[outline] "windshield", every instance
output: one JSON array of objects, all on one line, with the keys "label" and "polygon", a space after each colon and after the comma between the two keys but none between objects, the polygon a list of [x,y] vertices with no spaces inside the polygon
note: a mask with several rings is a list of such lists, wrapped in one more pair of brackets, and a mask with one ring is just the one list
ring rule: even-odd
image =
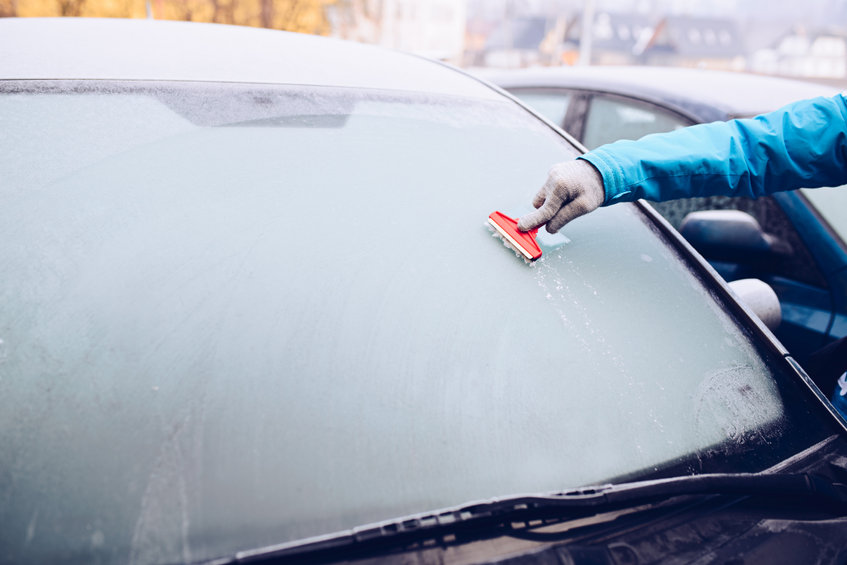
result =
[{"label": "windshield", "polygon": [[522,215],[551,164],[575,156],[572,146],[514,104],[412,94],[336,89],[224,85],[47,83],[14,82],[0,89],[0,198],[0,451],[0,546],[12,562],[175,562],[205,559],[493,496],[556,490],[613,479],[663,473],[760,470],[831,433],[775,357],[764,355],[634,205],[613,206],[571,223],[558,235],[540,234],[544,258],[529,266],[491,236],[484,222],[491,211]]}]

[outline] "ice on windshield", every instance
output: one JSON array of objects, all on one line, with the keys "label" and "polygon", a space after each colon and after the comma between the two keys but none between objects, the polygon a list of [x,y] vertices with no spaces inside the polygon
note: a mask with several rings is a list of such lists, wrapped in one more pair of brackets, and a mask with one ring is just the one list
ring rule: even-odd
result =
[{"label": "ice on windshield", "polygon": [[27,191],[98,162],[107,157],[153,141],[184,132],[194,127],[189,121],[148,96],[130,95],[115,98],[108,104],[103,104],[103,97],[93,94],[72,96],[44,93],[36,96],[29,94],[9,94],[0,96],[0,121],[3,173],[3,195],[15,187]]},{"label": "ice on windshield", "polygon": [[[563,139],[510,104],[386,95],[386,113],[379,113],[380,94],[348,94],[330,128],[276,123],[264,109],[212,128],[160,97],[17,94],[0,98],[0,166],[15,173],[0,185],[0,266],[5,278],[0,290],[0,449],[1,545],[20,548],[20,557],[42,562],[66,551],[113,562],[181,561],[208,558],[493,496],[560,490],[685,462],[692,471],[708,471],[711,452],[747,471],[771,464],[797,443],[784,438],[791,423],[773,376],[747,337],[632,205],[611,207],[569,224],[558,236],[541,235],[544,258],[529,266],[493,238],[484,221],[494,209],[516,216],[524,213],[552,163],[575,156]],[[182,106],[211,100],[200,87]],[[287,92],[269,90],[270,106],[283,103]]]}]

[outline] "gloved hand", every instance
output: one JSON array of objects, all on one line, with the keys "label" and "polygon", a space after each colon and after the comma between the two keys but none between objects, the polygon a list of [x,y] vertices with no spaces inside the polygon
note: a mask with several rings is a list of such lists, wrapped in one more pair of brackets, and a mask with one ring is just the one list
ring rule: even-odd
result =
[{"label": "gloved hand", "polygon": [[587,161],[580,158],[554,165],[549,171],[547,181],[534,198],[532,205],[539,209],[518,219],[518,229],[526,231],[545,224],[548,233],[555,233],[568,222],[599,207],[605,199],[605,192],[601,174]]}]

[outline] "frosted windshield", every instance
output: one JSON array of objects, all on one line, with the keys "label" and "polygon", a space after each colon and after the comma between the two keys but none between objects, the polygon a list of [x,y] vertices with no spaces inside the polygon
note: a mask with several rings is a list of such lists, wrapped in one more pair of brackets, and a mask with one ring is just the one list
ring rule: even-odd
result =
[{"label": "frosted windshield", "polygon": [[202,85],[59,85],[19,86],[0,95],[0,198],[0,454],[0,542],[18,562],[52,562],[70,553],[87,562],[177,562],[209,558],[492,496],[558,490],[680,465],[683,472],[761,469],[822,435],[812,414],[793,422],[778,383],[748,338],[632,205],[615,206],[574,222],[556,236],[541,235],[544,257],[531,267],[502,245],[484,225],[490,211],[522,215],[551,164],[576,155],[564,140],[512,104],[392,93]]}]

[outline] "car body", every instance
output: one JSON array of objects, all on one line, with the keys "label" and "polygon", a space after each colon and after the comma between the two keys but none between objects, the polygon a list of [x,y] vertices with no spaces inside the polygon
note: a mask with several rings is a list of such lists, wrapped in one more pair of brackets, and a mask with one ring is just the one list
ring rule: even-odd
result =
[{"label": "car body", "polygon": [[[620,139],[630,139],[700,123],[750,117],[775,110],[797,100],[838,94],[839,88],[818,83],[741,73],[665,67],[604,67],[600,66],[499,70],[483,70],[479,73],[512,93],[576,137],[589,149]],[[755,262],[753,254],[730,262],[706,255],[728,281],[751,276],[767,281],[776,291],[782,304],[783,322],[776,334],[803,363],[816,351],[847,334],[847,245],[847,230],[843,222],[829,221],[832,213],[847,206],[847,191],[829,188],[816,191],[802,190],[752,200],[721,197],[690,199],[653,204],[678,229],[686,215],[692,211],[714,209],[739,209],[753,216],[765,231],[788,244],[775,260]],[[833,382],[824,386],[831,392]]]},{"label": "car body", "polygon": [[[838,484],[847,450],[846,424],[772,335],[672,228],[647,206],[637,203],[605,209],[553,235],[540,234],[543,258],[528,265],[489,232],[484,220],[495,209],[520,216],[551,162],[579,154],[572,140],[486,83],[437,63],[373,47],[274,31],[176,22],[0,19],[0,164],[4,172],[0,212],[0,455],[0,561],[8,563],[226,563],[402,559],[495,563],[525,554],[548,560],[618,552],[691,561],[709,555],[803,556],[807,561],[847,552],[847,535],[830,536],[811,546],[807,538],[845,530],[845,494]],[[775,518],[796,533],[788,541],[772,526]],[[667,536],[688,541],[668,547]]]}]

